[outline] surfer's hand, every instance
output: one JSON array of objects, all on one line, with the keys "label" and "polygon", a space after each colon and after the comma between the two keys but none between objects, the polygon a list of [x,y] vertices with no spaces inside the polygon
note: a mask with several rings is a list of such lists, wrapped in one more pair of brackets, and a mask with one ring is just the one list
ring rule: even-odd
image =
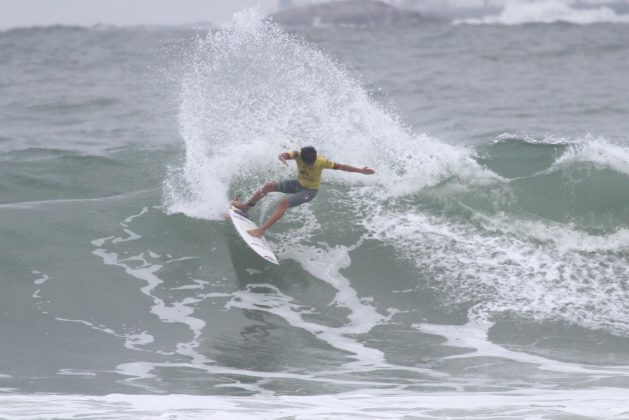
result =
[{"label": "surfer's hand", "polygon": [[278,159],[286,166],[288,166],[288,163],[286,161],[286,156],[285,158],[284,153],[278,155]]},{"label": "surfer's hand", "polygon": [[361,173],[367,175],[371,175],[375,173],[375,170],[372,169],[367,167],[363,167],[365,168],[362,168]]}]

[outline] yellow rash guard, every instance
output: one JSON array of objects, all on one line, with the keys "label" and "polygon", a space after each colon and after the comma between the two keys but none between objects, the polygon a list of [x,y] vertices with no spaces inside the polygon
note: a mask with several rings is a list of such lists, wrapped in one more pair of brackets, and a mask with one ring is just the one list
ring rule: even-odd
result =
[{"label": "yellow rash guard", "polygon": [[297,164],[299,185],[304,188],[319,190],[320,187],[321,175],[324,169],[334,169],[337,164],[322,156],[318,156],[312,165],[308,165],[303,162],[298,151],[292,151],[288,153],[290,159],[295,159]]}]

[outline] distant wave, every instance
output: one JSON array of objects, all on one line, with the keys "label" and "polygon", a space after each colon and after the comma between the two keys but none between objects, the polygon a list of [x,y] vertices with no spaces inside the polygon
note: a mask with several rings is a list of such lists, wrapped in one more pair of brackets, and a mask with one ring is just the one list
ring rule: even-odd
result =
[{"label": "distant wave", "polygon": [[128,25],[106,24],[102,23],[94,24],[77,25],[67,24],[41,25],[21,26],[5,28],[0,28],[0,36],[7,35],[21,34],[40,33],[78,32],[99,31],[130,30],[139,30],[150,31],[161,30],[165,28],[187,30],[191,29],[200,30],[208,30],[214,28],[214,24],[207,22],[171,25],[167,24],[144,24]]},{"label": "distant wave", "polygon": [[497,144],[511,143],[516,142],[534,145],[549,145],[553,146],[562,145],[569,145],[582,142],[581,140],[574,140],[548,135],[540,139],[526,135],[522,135],[506,132],[496,137],[496,138],[492,143]]},{"label": "distant wave", "polygon": [[603,138],[596,138],[590,135],[583,138],[569,139],[561,137],[549,136],[540,139],[509,133],[504,133],[497,137],[493,144],[495,145],[518,144],[524,144],[534,146],[541,146],[562,147],[558,150],[563,150],[561,156],[557,158],[549,170],[564,169],[583,163],[591,164],[599,168],[606,168],[625,175],[629,175],[629,150],[624,146],[615,143]]},{"label": "distant wave", "polygon": [[0,29],[0,35],[15,34],[19,34],[37,32],[68,32],[87,31],[93,29],[101,29],[106,28],[102,25],[98,26],[67,25],[56,25],[42,25],[22,26],[3,29]]},{"label": "distant wave", "polygon": [[479,19],[469,19],[457,20],[452,23],[457,24],[488,25],[518,25],[538,23],[550,24],[555,23],[567,23],[584,25],[598,23],[629,23],[629,15],[618,14],[613,10],[607,7],[589,8],[575,8],[563,2],[554,0],[531,3],[508,3],[501,11],[499,15],[489,15]]}]

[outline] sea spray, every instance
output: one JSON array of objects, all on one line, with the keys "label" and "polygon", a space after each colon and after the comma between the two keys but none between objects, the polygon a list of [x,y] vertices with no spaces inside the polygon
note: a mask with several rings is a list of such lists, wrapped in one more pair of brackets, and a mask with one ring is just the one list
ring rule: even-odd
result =
[{"label": "sea spray", "polygon": [[323,154],[334,160],[375,167],[378,174],[368,178],[340,172],[327,172],[324,181],[350,184],[365,183],[381,186],[386,195],[404,195],[438,183],[449,177],[459,176],[477,180],[480,168],[465,148],[451,146],[424,135],[416,136],[393,114],[374,101],[344,67],[313,46],[298,37],[284,32],[252,8],[235,15],[233,20],[220,29],[197,39],[189,54],[182,77],[179,116],[180,132],[185,144],[185,159],[181,167],[173,167],[164,183],[164,202],[168,213],[180,212],[192,217],[219,219],[228,203],[228,196],[237,192],[249,194],[265,180],[291,176],[275,159],[280,151],[297,149],[305,145],[313,145]]}]

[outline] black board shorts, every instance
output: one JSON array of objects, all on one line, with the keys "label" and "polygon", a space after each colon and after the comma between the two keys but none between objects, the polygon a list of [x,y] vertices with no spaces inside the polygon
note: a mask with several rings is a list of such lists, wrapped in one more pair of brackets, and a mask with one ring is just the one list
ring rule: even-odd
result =
[{"label": "black board shorts", "polygon": [[315,197],[319,190],[305,188],[299,185],[298,180],[282,180],[278,182],[278,191],[283,193],[290,194],[288,197],[289,207],[294,207],[306,203],[310,201]]}]

